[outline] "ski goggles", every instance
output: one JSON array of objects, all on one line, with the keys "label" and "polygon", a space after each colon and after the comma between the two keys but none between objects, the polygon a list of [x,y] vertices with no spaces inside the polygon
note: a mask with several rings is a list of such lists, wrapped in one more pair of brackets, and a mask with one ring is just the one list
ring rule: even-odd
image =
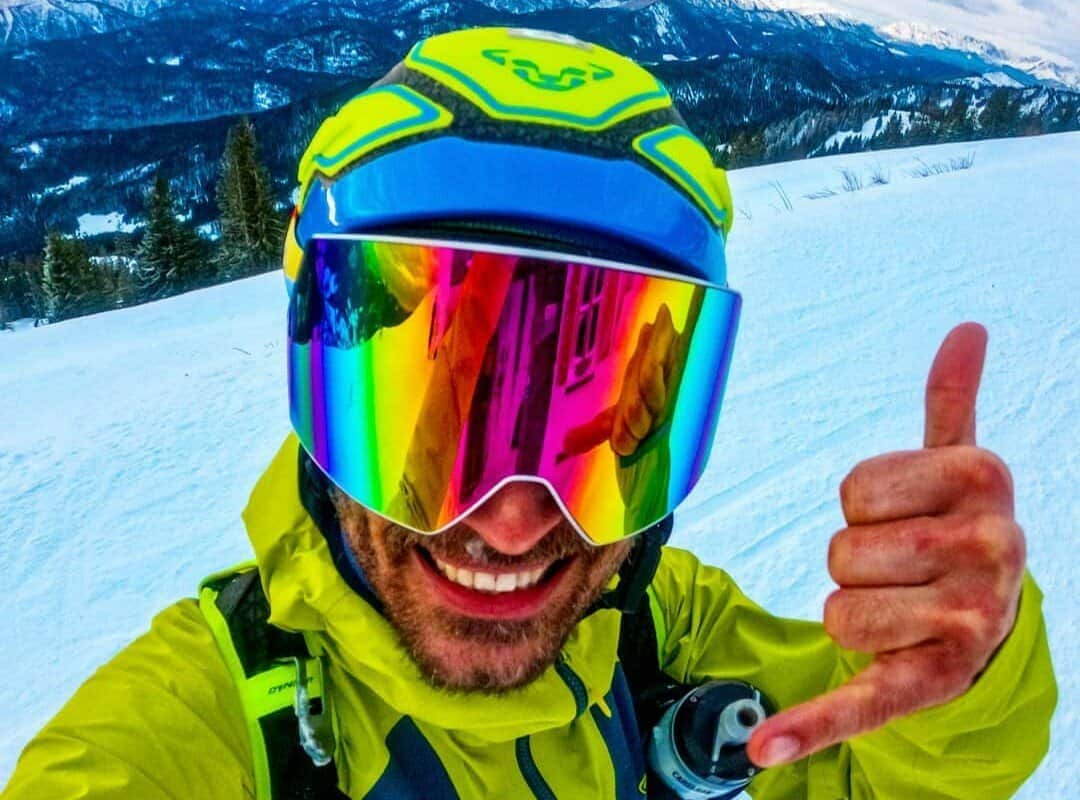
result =
[{"label": "ski goggles", "polygon": [[672,512],[690,492],[704,470],[713,440],[739,316],[741,297],[731,290],[627,264],[516,247],[366,235],[316,235],[309,241],[291,294],[289,316],[289,377],[291,421],[305,450],[338,488],[373,512],[414,531],[433,535],[455,524],[511,480],[535,481],[546,486],[573,526],[595,544],[608,544],[645,530]]}]

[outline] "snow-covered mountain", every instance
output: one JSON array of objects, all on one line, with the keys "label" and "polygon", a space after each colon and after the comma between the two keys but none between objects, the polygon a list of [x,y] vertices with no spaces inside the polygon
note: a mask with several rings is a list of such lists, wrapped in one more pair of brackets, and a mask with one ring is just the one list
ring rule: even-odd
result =
[{"label": "snow-covered mountain", "polygon": [[[765,132],[753,162],[815,154],[833,134],[857,130],[882,114],[882,102],[909,112],[922,102],[948,108],[962,88],[974,118],[996,88],[1009,87],[1011,105],[1037,117],[1024,123],[1023,133],[1068,130],[1080,123],[1080,98],[1042,85],[1035,77],[983,54],[887,39],[872,27],[831,13],[795,13],[786,0],[244,0],[27,0],[2,6],[7,43],[0,47],[0,74],[15,78],[0,82],[0,238],[0,255],[39,251],[45,228],[74,231],[85,215],[136,225],[149,170],[168,173],[179,196],[200,226],[214,220],[213,187],[226,128],[242,114],[257,116],[265,154],[284,200],[298,151],[322,117],[397,63],[411,43],[427,35],[461,27],[498,24],[558,30],[617,49],[651,66],[671,91],[693,127],[714,150],[740,133]],[[88,180],[64,192],[49,191],[78,175]],[[883,138],[856,140],[883,147]],[[982,131],[972,118],[969,135]]]},{"label": "snow-covered mountain", "polygon": [[177,0],[14,0],[0,3],[0,41],[5,45],[18,45],[32,42],[75,38],[139,25],[141,20]]},{"label": "snow-covered mountain", "polygon": [[995,61],[1004,61],[1007,57],[1006,53],[994,44],[968,35],[957,34],[925,24],[906,22],[893,22],[882,26],[878,29],[890,39],[943,49],[950,49],[974,53]]},{"label": "snow-covered mountain", "polygon": [[[734,171],[730,179],[738,212],[729,247],[730,280],[744,295],[744,311],[713,456],[698,487],[677,515],[673,543],[727,569],[750,596],[778,615],[818,620],[831,583],[826,568],[828,537],[843,525],[836,487],[856,462],[882,452],[920,446],[923,383],[940,336],[961,319],[977,319],[990,329],[990,349],[979,402],[979,443],[998,452],[1013,469],[1018,517],[1027,531],[1030,568],[1042,588],[1060,695],[1049,758],[1016,798],[1065,800],[1076,795],[1075,755],[1080,748],[1080,594],[1075,573],[1080,461],[1075,434],[1080,391],[1076,299],[1080,294],[1076,255],[1080,250],[1080,133],[840,156]],[[239,516],[247,495],[289,428],[285,396],[285,290],[279,272],[89,318],[0,334],[0,392],[9,423],[0,428],[0,615],[7,624],[0,708],[8,709],[0,735],[0,788],[24,744],[93,670],[146,628],[153,614],[182,597],[192,596],[203,576],[251,557]],[[922,178],[919,172],[972,156],[970,168]],[[841,188],[843,170],[850,170],[867,188],[849,193]]]},{"label": "snow-covered mountain", "polygon": [[461,26],[503,24],[553,28],[613,47],[648,63],[745,58],[774,60],[813,59],[841,81],[941,81],[999,69],[989,62],[943,57],[939,51],[907,52],[888,47],[871,27],[828,15],[804,16],[788,10],[773,10],[751,0],[671,0],[606,7],[582,0],[249,0],[96,0],[93,4],[63,0],[31,0],[25,5],[9,6],[8,44],[0,50],[0,71],[20,78],[0,85],[0,141],[62,131],[96,130],[181,122],[265,110],[341,86],[347,80],[373,79],[393,65],[410,43],[429,34]]},{"label": "snow-covered mountain", "polygon": [[1059,63],[1044,57],[1018,54],[1007,51],[996,45],[983,39],[955,33],[921,23],[893,22],[877,28],[884,36],[893,41],[927,47],[946,52],[951,51],[975,55],[992,63],[1015,68],[1044,83],[1071,89],[1080,89],[1080,71],[1072,63]]}]

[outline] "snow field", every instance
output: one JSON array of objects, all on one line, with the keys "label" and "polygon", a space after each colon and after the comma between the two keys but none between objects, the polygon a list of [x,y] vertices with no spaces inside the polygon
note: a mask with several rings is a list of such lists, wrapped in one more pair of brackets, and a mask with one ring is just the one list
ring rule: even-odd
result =
[{"label": "snow field", "polygon": [[[979,442],[1003,455],[1015,474],[1018,516],[1028,532],[1030,565],[1046,594],[1046,610],[1061,693],[1050,756],[1019,796],[1028,800],[1071,797],[1078,777],[1074,754],[1080,744],[1080,647],[1075,632],[1080,610],[1074,551],[1080,511],[1077,442],[1080,347],[1080,225],[1080,134],[879,152],[773,165],[730,174],[738,213],[729,248],[729,279],[746,301],[723,414],[708,470],[678,515],[674,542],[731,571],[748,594],[777,614],[817,619],[831,586],[825,566],[828,539],[843,524],[836,487],[858,460],[921,443],[923,384],[937,345],[953,323],[972,318],[986,324],[992,337],[979,408]],[[0,707],[18,710],[0,733],[0,786],[5,782],[23,745],[91,672],[147,627],[151,615],[180,597],[193,595],[201,577],[250,555],[238,514],[252,485],[288,430],[284,360],[284,291],[280,274],[271,274],[143,306],[39,328],[0,333],[0,389],[6,401],[0,448],[0,614],[9,623],[8,676],[0,690]],[[887,174],[891,183],[850,193],[840,191],[840,168]],[[918,178],[908,171],[973,153],[969,170]],[[805,197],[828,186],[838,193],[815,201]]]}]

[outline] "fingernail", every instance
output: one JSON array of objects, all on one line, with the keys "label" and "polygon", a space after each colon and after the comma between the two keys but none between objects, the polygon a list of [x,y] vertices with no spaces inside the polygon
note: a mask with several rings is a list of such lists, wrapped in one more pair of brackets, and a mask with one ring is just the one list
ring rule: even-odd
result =
[{"label": "fingernail", "polygon": [[783,735],[772,739],[765,745],[762,754],[762,766],[766,767],[794,760],[800,751],[800,741],[793,736]]}]

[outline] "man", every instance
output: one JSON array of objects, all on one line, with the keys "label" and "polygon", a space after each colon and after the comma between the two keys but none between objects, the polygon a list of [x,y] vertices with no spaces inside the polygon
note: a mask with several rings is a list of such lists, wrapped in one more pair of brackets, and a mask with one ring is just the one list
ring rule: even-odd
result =
[{"label": "man", "polygon": [[640,721],[646,679],[693,687],[713,679],[744,680],[780,709],[754,731],[747,754],[763,771],[748,788],[754,798],[1001,798],[1010,796],[1042,759],[1056,695],[1035,583],[1024,574],[1024,538],[1013,517],[1012,483],[1003,462],[975,445],[975,401],[987,340],[979,325],[960,325],[944,341],[927,383],[925,447],[859,463],[839,488],[847,526],[831,542],[828,569],[841,588],[828,599],[823,625],[774,618],[745,598],[726,574],[664,544],[674,510],[699,478],[712,443],[740,302],[726,286],[723,246],[733,214],[726,182],[651,74],[610,51],[553,34],[487,28],[438,36],[416,45],[402,65],[323,124],[300,162],[298,206],[288,233],[290,437],[256,487],[244,516],[258,565],[209,578],[199,595],[159,614],[150,631],[93,676],[25,750],[3,798],[43,798],[630,798],[663,791],[646,773]]}]

